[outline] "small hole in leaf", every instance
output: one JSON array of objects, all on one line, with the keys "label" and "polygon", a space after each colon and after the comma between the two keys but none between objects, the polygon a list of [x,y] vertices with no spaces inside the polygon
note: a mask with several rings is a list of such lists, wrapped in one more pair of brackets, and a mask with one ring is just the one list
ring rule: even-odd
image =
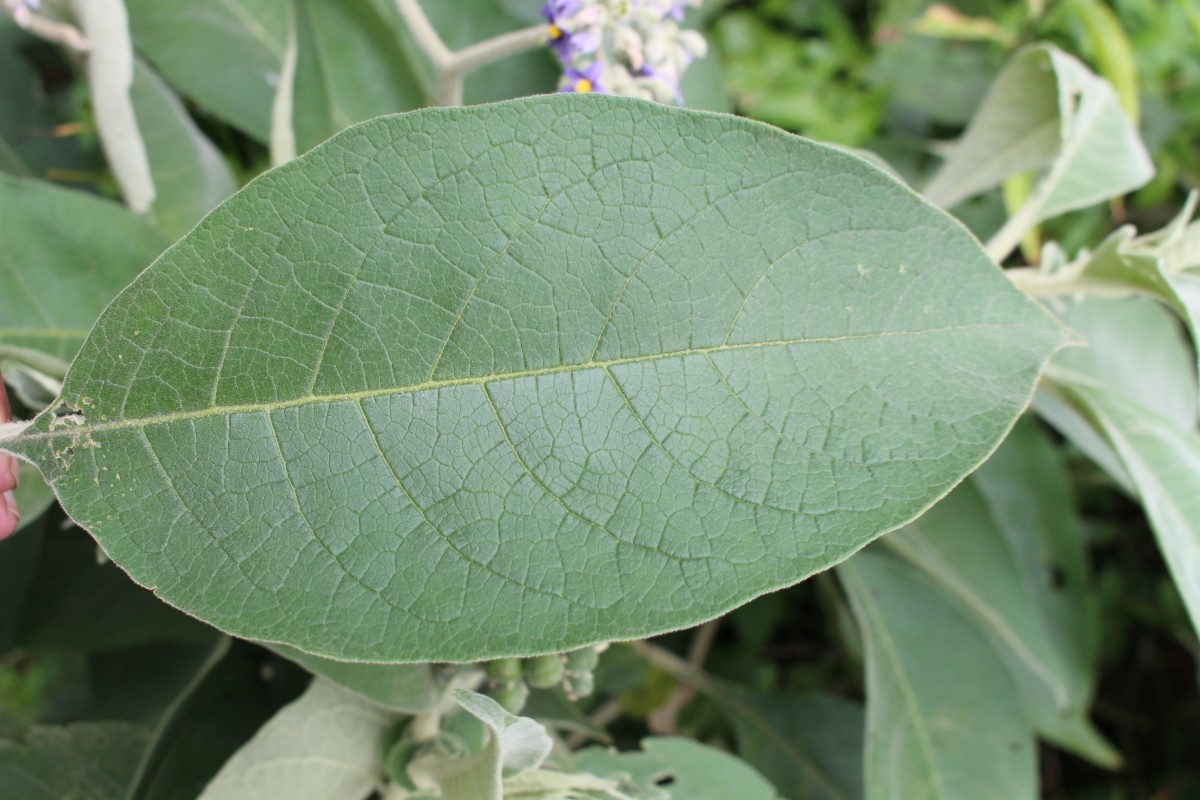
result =
[{"label": "small hole in leaf", "polygon": [[81,408],[71,406],[65,402],[61,402],[53,411],[54,416],[59,418],[81,414]]}]

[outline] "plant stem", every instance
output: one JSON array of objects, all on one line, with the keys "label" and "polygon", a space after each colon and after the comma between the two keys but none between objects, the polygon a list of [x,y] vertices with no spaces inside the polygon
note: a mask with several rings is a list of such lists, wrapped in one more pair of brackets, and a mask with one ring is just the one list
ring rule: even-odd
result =
[{"label": "plant stem", "polygon": [[1111,282],[1082,276],[1077,272],[1047,275],[1035,267],[1018,267],[1005,269],[1004,273],[1017,289],[1033,297],[1058,297],[1072,295],[1084,295],[1116,299],[1135,295],[1152,297],[1156,296],[1152,291],[1134,285]]},{"label": "plant stem", "polygon": [[453,57],[453,53],[444,43],[426,16],[417,0],[395,0],[398,11],[408,26],[418,46],[429,59],[436,70],[441,71]]},{"label": "plant stem", "polygon": [[[695,687],[689,683],[679,682],[664,705],[649,715],[647,722],[652,732],[661,735],[675,735],[679,713],[692,700],[696,693]],[[703,671],[703,666],[720,626],[721,617],[708,622],[698,629],[689,647],[687,663],[698,672]]]},{"label": "plant stem", "polygon": [[443,106],[463,105],[464,76],[476,69],[504,58],[542,46],[546,40],[546,26],[537,25],[500,35],[455,51],[448,48],[423,11],[418,0],[395,0],[397,9],[409,28],[418,47],[430,61],[435,73],[434,105]]},{"label": "plant stem", "polygon": [[503,34],[469,46],[458,51],[454,54],[460,68],[464,74],[501,59],[543,46],[547,40],[547,29],[545,25],[538,24]]},{"label": "plant stem", "polygon": [[632,643],[635,653],[653,665],[668,673],[677,680],[705,694],[711,693],[713,689],[704,672],[693,666],[689,662],[663,647],[642,640]]},{"label": "plant stem", "polygon": [[415,742],[422,743],[433,741],[439,733],[441,716],[440,711],[436,710],[419,713],[414,716],[409,726],[409,734]]},{"label": "plant stem", "polygon": [[80,30],[72,25],[43,16],[32,11],[25,5],[7,0],[0,3],[0,7],[12,17],[18,26],[41,38],[64,46],[72,50],[84,52],[90,49],[90,43]]}]

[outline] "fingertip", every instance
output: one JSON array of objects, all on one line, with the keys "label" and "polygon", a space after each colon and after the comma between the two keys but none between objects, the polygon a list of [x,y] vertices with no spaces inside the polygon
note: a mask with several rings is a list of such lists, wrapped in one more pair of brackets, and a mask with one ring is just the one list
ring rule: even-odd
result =
[{"label": "fingertip", "polygon": [[11,491],[7,491],[0,494],[0,541],[6,538],[15,532],[20,522],[20,514],[17,508],[15,494]]}]

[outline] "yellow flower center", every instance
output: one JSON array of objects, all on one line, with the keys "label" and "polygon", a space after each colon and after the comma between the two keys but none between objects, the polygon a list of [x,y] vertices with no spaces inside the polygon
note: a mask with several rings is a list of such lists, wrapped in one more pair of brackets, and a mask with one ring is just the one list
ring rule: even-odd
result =
[{"label": "yellow flower center", "polygon": [[548,34],[551,39],[554,40],[560,39],[563,35],[562,30],[557,26],[553,24],[548,24]]},{"label": "yellow flower center", "polygon": [[594,89],[593,84],[588,78],[581,78],[574,84],[574,91],[578,93],[589,93]]}]

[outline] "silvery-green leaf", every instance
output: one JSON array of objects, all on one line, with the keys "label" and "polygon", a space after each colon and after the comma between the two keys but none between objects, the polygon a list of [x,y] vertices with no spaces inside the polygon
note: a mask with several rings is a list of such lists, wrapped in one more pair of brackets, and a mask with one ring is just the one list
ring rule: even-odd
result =
[{"label": "silvery-green leaf", "polygon": [[1064,142],[1059,93],[1054,73],[1047,65],[1047,50],[1039,48],[1025,51],[1013,57],[992,84],[962,138],[949,152],[943,165],[922,191],[930,201],[944,207],[951,207],[968,198],[999,185],[1008,177],[1022,172],[1046,168],[1052,163]]},{"label": "silvery-green leaf", "polygon": [[1183,429],[1173,422],[1101,383],[1086,380],[1077,375],[1052,373],[1054,383],[1068,399],[1102,434],[1119,457],[1135,488],[1157,537],[1165,561],[1196,629],[1200,631],[1200,525],[1197,502],[1200,497],[1200,446],[1194,430]]},{"label": "silvery-green leaf", "polygon": [[296,662],[310,671],[391,710],[413,714],[433,709],[440,697],[440,691],[428,664],[368,664],[339,661],[318,657],[285,645],[271,645],[276,652]]},{"label": "silvery-green leaf", "polygon": [[[1086,571],[1078,522],[1067,511],[1069,504],[1065,481],[1048,454],[1037,448],[1036,432],[1024,425],[999,449],[1000,462],[987,471],[987,481],[971,478],[915,522],[881,541],[919,569],[990,638],[996,651],[1010,663],[1031,720],[1052,740],[1108,767],[1119,763],[1119,756],[1091,726],[1086,717],[1095,677],[1087,646],[1079,639],[1088,631]],[[1053,573],[1070,588],[1072,601],[1053,585]],[[1004,452],[1021,446],[1023,459]],[[989,503],[984,485],[999,502]]]},{"label": "silvery-green leaf", "polygon": [[1010,285],[961,226],[864,161],[754,122],[605,96],[553,95],[482,107],[429,110],[362,123],[248,185],[166,253],[108,308],[65,380],[62,404],[1,446],[39,464],[65,507],[131,575],[172,603],[230,632],[346,661],[465,660],[553,652],[692,625],[827,567],[927,509],[990,453],[1025,406],[1042,362],[1063,340],[1059,325]]},{"label": "silvery-green leaf", "polygon": [[1111,85],[1088,70],[1081,62],[1051,45],[1038,43],[1020,50],[996,79],[963,136],[923,191],[929,199],[945,208],[953,206],[1022,172],[1036,172],[1037,178],[1029,197],[988,243],[988,253],[1001,261],[1030,229],[1040,221],[1126,193],[1148,182],[1155,171],[1135,126],[1128,120]]},{"label": "silvery-green leaf", "polygon": [[19,361],[12,357],[18,353],[34,356],[29,360],[52,362],[58,360],[41,353],[21,348],[10,348],[0,345],[0,371],[4,376],[5,386],[12,391],[22,404],[36,413],[50,406],[62,391],[61,377],[65,375],[67,366],[64,362],[57,378],[47,374],[31,366],[24,360]]},{"label": "silvery-green leaf", "polygon": [[1037,796],[1036,753],[1032,728],[1026,720],[1018,691],[1006,666],[974,623],[953,605],[917,569],[877,551],[864,551],[837,568],[848,593],[865,638],[867,658],[866,800],[928,798],[932,800],[1032,800]]},{"label": "silvery-green leaf", "polygon": [[488,747],[493,745],[498,751],[500,770],[505,777],[513,776],[525,771],[539,767],[549,754],[553,743],[543,727],[534,720],[514,715],[507,711],[495,701],[485,695],[463,689],[454,689],[453,698],[469,713],[481,721],[488,728],[490,736]]},{"label": "silvery-green leaf", "polygon": [[[1080,298],[1057,298],[1049,302],[1058,315],[1089,342],[1088,348],[1066,348],[1055,355],[1054,370],[1064,382],[1097,382],[1170,421],[1184,431],[1196,429],[1197,389],[1193,350],[1176,318],[1162,305],[1149,299],[1136,297],[1112,298],[1088,296]],[[1137,493],[1120,459],[1107,440],[1079,408],[1056,392],[1041,390],[1034,399],[1037,412],[1073,442],[1131,494]]]},{"label": "silvery-green leaf", "polygon": [[54,367],[37,361],[38,351],[53,357],[58,364],[71,359],[105,305],[169,244],[155,227],[112,202],[78,191],[60,188],[41,181],[23,180],[0,175],[0,358],[13,358],[50,373]]},{"label": "silvery-green leaf", "polygon": [[[1192,192],[1178,215],[1164,229],[1134,237],[1132,228],[1127,226],[1111,235],[1110,240],[1115,240],[1110,252],[1080,259],[1071,276],[1089,286],[1096,283],[1125,287],[1155,297],[1176,311],[1188,326],[1195,342],[1200,334],[1200,221],[1191,220],[1200,199],[1200,193]],[[1188,421],[1184,427],[1191,427],[1195,421]]]},{"label": "silvery-green leaf", "polygon": [[150,218],[172,241],[186,233],[209,211],[237,189],[235,179],[223,155],[197,126],[174,91],[140,59],[135,59],[131,97],[155,186],[155,198],[150,210]]},{"label": "silvery-green leaf", "polygon": [[659,789],[655,794],[630,793],[628,788],[615,780],[598,777],[589,773],[573,773],[539,769],[521,773],[503,783],[503,800],[665,800],[669,800],[669,795]]},{"label": "silvery-green leaf", "polygon": [[1041,428],[1028,418],[1019,422],[1000,449],[969,478],[985,501],[991,518],[1010,546],[1025,589],[1029,593],[1049,633],[1062,665],[1069,699],[1065,707],[1047,702],[1028,684],[1028,675],[1018,671],[1018,681],[1030,713],[1042,736],[1099,764],[1113,768],[1120,763],[1120,756],[1086,719],[1097,681],[1102,622],[1080,522],[1062,459]]},{"label": "silvery-green leaf", "polygon": [[1102,201],[1141,186],[1153,176],[1153,168],[1136,129],[1125,116],[1110,84],[1090,72],[1080,61],[1049,44],[1037,44],[1019,51],[996,79],[963,136],[924,191],[929,200],[947,208],[1003,182],[1012,175],[1031,170],[1045,172],[1030,201],[1039,204],[1033,222]]},{"label": "silvery-green leaf", "polygon": [[390,719],[382,710],[357,695],[318,678],[299,699],[284,708],[226,763],[200,795],[200,800],[258,800],[275,797],[291,800],[361,800],[383,784],[382,737]]},{"label": "silvery-green leaf", "polygon": [[414,760],[408,771],[418,786],[437,786],[443,800],[502,800],[504,779],[538,768],[551,752],[553,742],[543,727],[532,719],[511,714],[489,697],[463,689],[454,689],[452,693],[455,701],[487,728],[488,738],[482,749],[470,756],[462,758],[435,757]]},{"label": "silvery-green leaf", "polygon": [[295,138],[295,151],[302,153],[352,124],[384,114],[410,110],[424,104],[423,90],[386,22],[375,10],[370,0],[342,0],[332,3],[321,0],[295,0],[296,46],[295,66],[291,73],[291,123]]}]

